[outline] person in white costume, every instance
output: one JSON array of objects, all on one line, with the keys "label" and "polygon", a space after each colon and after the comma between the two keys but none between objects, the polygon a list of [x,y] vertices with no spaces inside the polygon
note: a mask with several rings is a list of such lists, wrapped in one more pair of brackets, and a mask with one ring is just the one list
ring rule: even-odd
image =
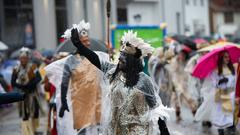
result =
[{"label": "person in white costume", "polygon": [[204,95],[204,100],[202,104],[197,111],[195,118],[198,121],[211,121],[214,126],[218,127],[218,129],[219,135],[224,135],[224,129],[227,128],[234,128],[234,104],[236,80],[235,70],[230,60],[229,55],[227,52],[223,52],[219,54],[219,58],[217,62],[218,66],[217,69],[212,72],[204,81],[203,86],[201,90]]},{"label": "person in white costume", "polygon": [[[46,72],[49,80],[56,88],[56,96],[57,118],[57,129],[58,135],[60,135],[97,134],[99,133],[97,126],[100,122],[101,105],[100,101],[101,97],[101,89],[107,89],[105,82],[101,74],[84,56],[74,53],[60,60],[56,61],[45,67]],[[71,31],[73,28],[78,30],[79,36],[79,41],[80,39],[85,47],[90,47],[90,43],[88,33],[91,25],[83,20],[78,24],[74,24],[72,29],[67,29],[62,37],[69,39],[71,38]],[[102,61],[108,61],[109,58],[107,54],[103,52],[96,52]],[[85,89],[89,89],[87,93],[83,93],[87,90]],[[91,77],[86,78],[90,73]]]}]

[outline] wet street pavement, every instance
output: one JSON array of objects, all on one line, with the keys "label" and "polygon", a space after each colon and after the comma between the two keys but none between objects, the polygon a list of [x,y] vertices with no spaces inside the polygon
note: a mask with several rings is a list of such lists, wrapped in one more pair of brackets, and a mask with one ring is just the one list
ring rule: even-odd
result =
[{"label": "wet street pavement", "polygon": [[[188,109],[184,108],[182,110],[182,119],[183,119],[178,125],[175,121],[175,117],[173,113],[171,120],[167,122],[171,135],[218,135],[217,132],[216,128],[214,127],[211,128],[210,132],[206,133],[204,133],[202,128],[201,123],[197,122],[193,122],[193,117],[191,113]],[[2,107],[0,110],[0,116],[1,114],[0,121],[0,135],[21,135],[20,118],[18,117],[18,113],[17,106],[16,104],[11,107],[5,108],[3,109]],[[47,123],[47,116],[45,115],[46,116],[41,116],[40,122],[40,126],[38,130],[39,131],[43,133],[42,135],[46,135]]]},{"label": "wet street pavement", "polygon": [[[21,124],[21,119],[19,118],[17,104],[13,104],[11,107],[3,108],[0,109],[0,135],[21,135],[21,127],[20,122]],[[47,115],[42,115],[40,119],[40,125],[38,129],[38,132],[42,133],[38,135],[46,135],[47,125]],[[45,108],[46,110],[46,107]]]}]

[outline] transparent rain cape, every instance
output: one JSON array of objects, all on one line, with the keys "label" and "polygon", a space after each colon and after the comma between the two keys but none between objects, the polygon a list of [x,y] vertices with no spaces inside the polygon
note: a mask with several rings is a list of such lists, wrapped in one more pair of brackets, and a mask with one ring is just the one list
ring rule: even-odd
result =
[{"label": "transparent rain cape", "polygon": [[159,94],[162,100],[162,103],[167,106],[170,106],[172,92],[173,88],[173,84],[171,80],[172,80],[169,72],[166,65],[167,64],[166,61],[162,60],[158,57],[156,56],[152,56],[149,61],[148,68],[150,76],[152,79],[154,84],[157,86],[159,90]]},{"label": "transparent rain cape", "polygon": [[201,80],[195,77],[194,77],[191,75],[195,65],[196,65],[198,60],[201,57],[199,56],[201,55],[197,54],[195,55],[189,59],[189,62],[188,60],[186,67],[185,65],[184,71],[188,74],[187,87],[188,91],[191,96],[193,100],[198,101],[202,98],[202,94],[200,90],[201,90],[202,84],[203,84]]},{"label": "transparent rain cape", "polygon": [[[230,89],[235,89],[236,80],[236,76],[232,75],[228,75],[224,77],[228,78],[228,83],[219,85],[218,82],[219,80],[223,78],[223,76],[219,76],[217,72],[215,71],[214,71],[206,78],[205,79],[201,91],[203,94],[203,102],[196,112],[195,119],[198,121],[210,121],[214,124],[213,125],[217,126],[221,128],[225,128],[231,126],[233,123],[233,112],[227,112],[223,111],[221,102],[216,102],[215,99],[216,92],[219,88],[224,90],[227,91]],[[234,109],[234,91],[231,91],[229,95],[232,106]]]},{"label": "transparent rain cape", "polygon": [[[102,98],[103,106],[107,106],[108,114],[104,112],[103,116],[102,124],[103,134],[112,135],[126,135],[139,134],[154,135],[159,133],[159,130],[157,122],[160,116],[162,119],[169,118],[169,112],[172,112],[173,110],[163,106],[160,98],[158,95],[158,90],[155,84],[154,84],[149,76],[142,72],[140,74],[138,83],[132,88],[125,87],[125,79],[121,73],[118,74],[115,79],[111,82],[109,90],[104,93],[108,98]],[[116,69],[116,65],[110,63],[106,61],[101,61],[101,69],[106,77],[109,79],[111,78]]]},{"label": "transparent rain cape", "polygon": [[[84,62],[84,66],[89,66],[90,62],[86,64],[86,58],[80,58],[76,55],[70,55],[60,60],[56,61],[45,67],[46,72],[50,82],[56,87],[56,96],[55,100],[57,107],[57,124],[58,134],[63,135],[70,134],[74,135],[78,134],[79,130],[80,130],[86,127],[90,127],[90,132],[94,131],[98,132],[96,128],[92,128],[91,125],[97,125],[100,120],[96,120],[98,116],[93,116],[96,110],[96,115],[101,115],[97,112],[101,112],[101,108],[99,108],[99,104],[101,97],[101,89],[106,89],[105,81],[104,81],[102,73],[98,69],[94,70],[92,69],[88,69],[85,67],[81,67]],[[63,119],[58,116],[61,105],[61,85],[66,83],[68,84],[68,88],[66,96],[68,106],[70,111],[69,112],[65,111]],[[85,111],[90,111],[92,115],[89,115],[83,118],[80,115],[76,117],[75,115],[84,113],[85,114],[89,114],[88,112],[84,112],[83,113],[84,109],[79,107],[83,106],[80,104],[85,104],[84,106],[88,107],[89,109]],[[96,52],[100,59],[108,60],[108,54],[101,52]],[[83,76],[87,71],[88,76]],[[91,84],[96,84],[97,80],[99,85],[93,85]],[[90,89],[91,92],[86,91],[85,89]],[[79,87],[80,91],[73,90],[78,89]],[[76,121],[76,118],[81,119]],[[93,101],[95,97],[96,102]],[[81,95],[86,95],[85,97]],[[89,86],[91,85],[94,87]],[[83,128],[77,128],[82,127]]]},{"label": "transparent rain cape", "polygon": [[[115,126],[120,126],[116,129],[121,129],[122,134],[126,133],[130,134],[134,132],[126,132],[129,125],[135,125],[135,129],[140,130],[136,134],[145,132],[149,135],[150,134],[157,134],[159,130],[157,123],[159,117],[163,118],[161,119],[170,118],[168,113],[173,111],[173,110],[163,106],[160,98],[157,93],[156,88],[149,77],[143,73],[141,73],[139,81],[137,85],[132,89],[125,87],[124,82],[124,78],[117,77],[113,83],[109,84],[109,79],[114,71],[116,67],[114,64],[110,64],[108,55],[101,53],[97,53],[101,63],[103,74],[99,73],[101,90],[101,118],[100,125],[96,127],[89,125],[86,126],[87,134],[99,134],[99,130],[103,134],[117,134]],[[71,55],[63,59],[57,61],[47,66],[45,69],[47,71],[47,75],[50,81],[56,88],[56,96],[57,112],[59,115],[59,110],[61,106],[61,91],[62,76],[66,69],[64,66],[68,63],[70,69],[66,70],[73,70],[80,63],[75,59],[71,59],[71,62],[67,62],[72,55]],[[57,118],[57,127],[59,135],[63,135],[70,134],[75,135],[79,132],[74,129],[73,111],[72,104],[71,93],[68,89],[67,97],[67,101],[69,108],[70,112],[64,111],[64,118]],[[116,112],[123,112],[116,115],[115,116]],[[132,110],[138,110],[133,113]],[[147,129],[147,133],[145,130],[142,129]],[[149,104],[153,104],[150,107]]]}]

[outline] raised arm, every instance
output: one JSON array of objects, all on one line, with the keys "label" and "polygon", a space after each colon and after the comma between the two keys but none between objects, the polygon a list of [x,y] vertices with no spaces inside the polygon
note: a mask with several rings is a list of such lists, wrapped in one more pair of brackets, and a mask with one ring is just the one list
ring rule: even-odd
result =
[{"label": "raised arm", "polygon": [[74,46],[77,47],[79,54],[84,56],[94,65],[101,70],[101,66],[100,61],[97,54],[83,45],[81,41],[80,42],[79,37],[77,29],[72,29],[71,34],[71,40]]}]

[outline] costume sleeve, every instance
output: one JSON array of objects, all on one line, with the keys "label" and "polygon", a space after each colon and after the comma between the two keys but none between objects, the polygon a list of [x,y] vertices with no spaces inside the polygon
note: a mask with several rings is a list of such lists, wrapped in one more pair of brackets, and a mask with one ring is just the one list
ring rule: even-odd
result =
[{"label": "costume sleeve", "polygon": [[[145,74],[142,80],[141,78],[139,83],[143,84],[141,86],[141,88],[138,88],[143,91],[145,96],[145,99],[150,108],[154,108],[157,104],[156,98],[155,95],[155,90],[156,88],[154,86],[152,80],[151,82],[151,78],[146,75]],[[143,76],[142,74],[141,76]]]},{"label": "costume sleeve", "polygon": [[16,87],[16,81],[17,77],[16,70],[14,68],[12,73],[11,80],[11,85],[14,87]]},{"label": "costume sleeve", "polygon": [[99,69],[103,72],[105,73],[114,67],[114,64],[110,63],[109,60],[103,59],[98,56],[94,51],[92,51],[84,46],[83,45],[79,45],[78,50],[80,52],[79,54],[84,56],[93,64]]},{"label": "costume sleeve", "polygon": [[17,92],[12,92],[8,93],[0,93],[0,105],[3,104],[12,103],[24,100],[24,94]]},{"label": "costume sleeve", "polygon": [[0,83],[6,92],[7,90],[8,92],[9,87],[8,89],[8,84],[5,80],[3,76],[3,75],[0,74]]},{"label": "costume sleeve", "polygon": [[30,89],[35,89],[37,85],[41,80],[41,76],[38,70],[36,70],[34,74],[35,74],[35,77],[29,81],[27,85],[26,84],[26,88],[32,90]]},{"label": "costume sleeve", "polygon": [[14,87],[20,89],[24,89],[25,87],[24,86],[17,83],[16,84],[17,76],[17,71],[14,67],[13,72],[11,78],[11,83],[12,87]]},{"label": "costume sleeve", "polygon": [[61,86],[61,102],[63,103],[67,103],[66,99],[67,95],[67,94],[69,83],[70,78],[71,74],[71,70],[69,64],[66,62],[64,66],[62,79]]},{"label": "costume sleeve", "polygon": [[98,52],[96,52],[100,61],[101,69],[101,70],[103,73],[107,73],[110,69],[114,68],[116,65],[110,62],[109,55],[103,52],[96,51]]},{"label": "costume sleeve", "polygon": [[93,51],[89,49],[83,45],[82,44],[80,41],[78,47],[77,45],[78,51],[79,54],[84,56],[94,65],[99,69],[101,70],[101,66],[99,58],[97,54]]}]

